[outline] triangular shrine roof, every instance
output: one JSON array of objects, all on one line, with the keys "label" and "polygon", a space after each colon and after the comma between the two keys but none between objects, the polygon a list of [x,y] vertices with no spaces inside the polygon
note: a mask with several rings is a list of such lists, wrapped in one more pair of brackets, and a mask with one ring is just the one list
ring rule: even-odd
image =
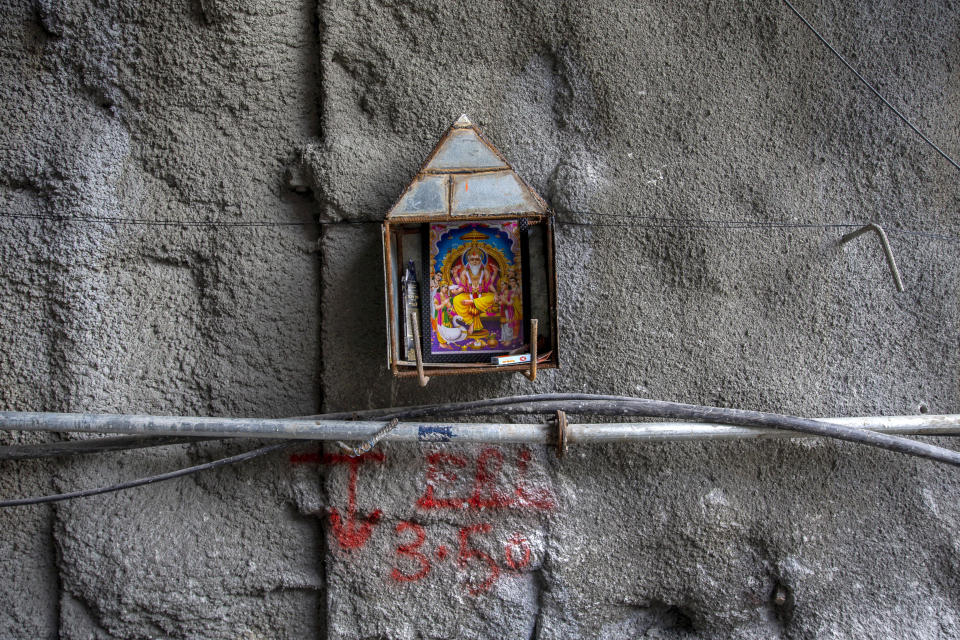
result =
[{"label": "triangular shrine roof", "polygon": [[513,169],[503,156],[464,114],[447,130],[428,157],[413,180],[387,214],[387,220],[408,220],[435,221],[482,217],[539,217],[547,215],[547,204]]}]

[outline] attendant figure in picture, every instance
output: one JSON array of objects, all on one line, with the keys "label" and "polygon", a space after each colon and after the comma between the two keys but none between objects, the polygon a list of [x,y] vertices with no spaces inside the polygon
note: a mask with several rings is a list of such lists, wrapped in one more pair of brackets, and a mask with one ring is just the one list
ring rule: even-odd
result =
[{"label": "attendant figure in picture", "polygon": [[[496,304],[499,269],[475,241],[465,251],[462,258],[451,270],[453,304],[454,312],[464,320],[469,331],[468,337],[474,340],[473,348],[481,348],[487,345],[494,346],[497,342],[482,325],[482,317]],[[464,238],[471,241],[470,234],[466,234]],[[481,233],[476,235],[486,238]]]},{"label": "attendant figure in picture", "polygon": [[511,310],[511,324],[514,337],[519,339],[521,333],[522,313],[522,293],[520,283],[515,275],[510,277],[510,289],[512,293]]},{"label": "attendant figure in picture", "polygon": [[442,274],[438,272],[434,272],[430,278],[430,298],[433,302],[431,309],[431,324],[435,333],[438,323],[438,298],[442,280]]},{"label": "attendant figure in picture", "polygon": [[506,279],[501,285],[500,301],[502,322],[501,327],[501,344],[505,347],[509,347],[520,338],[520,321],[522,310],[519,287],[515,277],[511,277],[507,283]]},{"label": "attendant figure in picture", "polygon": [[449,285],[441,285],[434,298],[435,320],[434,329],[441,347],[446,348],[452,343],[456,343],[467,337],[467,331],[464,327],[462,319],[453,315],[453,303]]},{"label": "attendant figure in picture", "polygon": [[500,285],[500,291],[498,295],[498,300],[501,310],[501,317],[500,340],[501,345],[505,347],[509,346],[515,339],[510,321],[511,310],[509,305],[511,300],[511,292],[509,287],[509,283],[504,280]]},{"label": "attendant figure in picture", "polygon": [[440,313],[440,296],[441,280],[442,274],[438,273],[434,273],[430,280],[430,295],[433,303],[431,307],[431,325],[435,333],[439,322],[438,318]]}]

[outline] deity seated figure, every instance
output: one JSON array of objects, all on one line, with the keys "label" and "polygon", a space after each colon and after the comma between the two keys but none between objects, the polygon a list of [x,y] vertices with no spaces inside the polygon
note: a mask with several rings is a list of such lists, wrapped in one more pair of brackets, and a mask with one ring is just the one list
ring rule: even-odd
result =
[{"label": "deity seated figure", "polygon": [[[465,321],[468,331],[468,338],[474,340],[474,346],[478,348],[483,346],[490,333],[482,324],[483,317],[500,317],[500,307],[497,297],[499,274],[499,269],[493,260],[481,249],[476,245],[472,245],[465,254],[465,259],[452,268],[450,274],[452,283],[450,291],[454,294],[453,301],[454,312]],[[496,339],[491,337],[491,346],[496,345]]]}]

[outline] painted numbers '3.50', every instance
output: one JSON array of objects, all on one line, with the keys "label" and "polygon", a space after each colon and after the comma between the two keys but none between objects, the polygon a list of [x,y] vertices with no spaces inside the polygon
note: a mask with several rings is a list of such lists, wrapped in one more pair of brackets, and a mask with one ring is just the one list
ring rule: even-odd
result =
[{"label": "painted numbers '3.50'", "polygon": [[[491,532],[493,528],[490,523],[480,523],[460,528],[458,532],[458,546],[456,560],[456,567],[463,571],[476,571],[474,575],[463,582],[468,594],[478,595],[490,590],[501,575],[501,567],[491,555],[475,546],[475,542],[478,537]],[[397,565],[391,569],[390,577],[393,581],[402,583],[419,581],[430,573],[432,566],[427,550],[422,547],[426,541],[426,533],[422,525],[409,521],[400,521],[395,528],[398,540],[395,552]],[[527,567],[532,559],[529,541],[521,533],[515,533],[507,542],[504,549],[504,570],[517,572]],[[437,560],[442,561],[448,557],[449,551],[445,545],[439,545],[432,551]]]}]

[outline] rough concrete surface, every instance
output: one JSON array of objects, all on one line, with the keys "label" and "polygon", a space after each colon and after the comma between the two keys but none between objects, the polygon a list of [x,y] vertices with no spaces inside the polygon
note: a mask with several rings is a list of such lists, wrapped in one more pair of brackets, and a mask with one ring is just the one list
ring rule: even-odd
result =
[{"label": "rough concrete surface", "polygon": [[[0,405],[2,409],[275,416],[551,390],[615,393],[806,415],[960,413],[957,286],[959,174],[896,119],[780,3],[452,2],[266,2],[243,0],[151,2],[0,2]],[[388,446],[358,463],[308,446],[238,466],[121,493],[0,512],[0,638],[656,638],[661,639],[960,638],[960,480],[950,468],[832,441],[775,442],[577,446],[562,461],[542,447]],[[390,376],[386,368],[379,221],[447,126],[465,111],[556,211],[562,366],[531,383],[518,375],[433,379],[426,388]],[[796,6],[945,151],[960,156],[960,6],[955,1],[812,3]],[[252,445],[208,443],[88,457],[0,464],[2,496],[26,496],[96,486],[213,459]],[[907,288],[898,295],[874,237],[838,246],[844,228],[805,225],[872,222],[886,226]],[[202,225],[103,223],[105,217]],[[14,432],[3,443],[40,439]]]}]

